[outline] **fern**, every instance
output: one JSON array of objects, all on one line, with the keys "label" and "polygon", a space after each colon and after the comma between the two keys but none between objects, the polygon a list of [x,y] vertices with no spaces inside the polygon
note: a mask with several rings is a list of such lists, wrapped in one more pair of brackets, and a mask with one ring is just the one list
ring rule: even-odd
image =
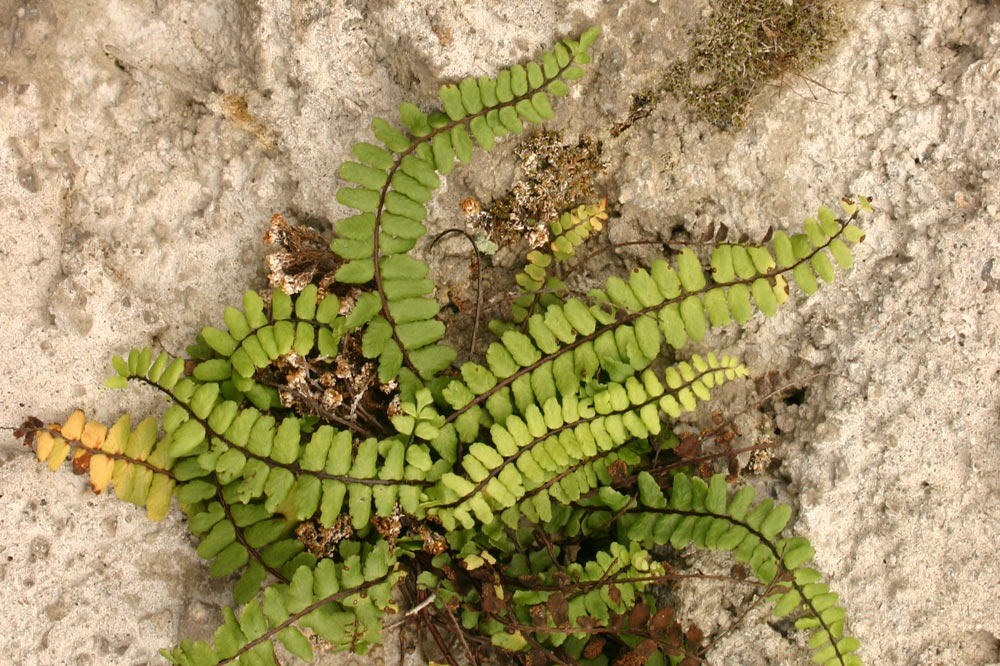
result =
[{"label": "fern", "polygon": [[400,119],[411,135],[407,136],[378,117],[371,124],[376,138],[384,147],[361,142],[352,149],[359,162],[346,162],[339,168],[342,178],[359,186],[339,189],[336,200],[360,213],[335,224],[339,237],[330,248],[347,262],[335,274],[341,283],[374,284],[374,290],[367,291],[359,298],[348,324],[350,328],[365,326],[364,351],[366,358],[379,358],[379,377],[384,383],[393,379],[403,365],[426,379],[449,366],[456,357],[451,347],[434,344],[444,336],[444,326],[434,318],[439,306],[428,296],[433,289],[426,264],[406,255],[426,231],[422,223],[431,191],[440,186],[440,175],[451,173],[456,158],[466,164],[471,158],[474,140],[486,152],[492,149],[497,138],[523,132],[525,122],[538,124],[553,117],[552,98],[567,95],[568,83],[585,75],[579,65],[590,62],[588,50],[598,31],[585,32],[578,41],[568,40],[543,53],[540,61],[511,67],[493,79],[482,77],[442,86],[439,95],[444,109],[426,115],[411,103],[400,104]]},{"label": "fern", "polygon": [[[223,327],[204,327],[185,359],[145,349],[114,358],[110,389],[142,384],[169,398],[160,436],[152,418],[132,429],[128,415],[108,429],[75,411],[62,426],[28,420],[18,432],[54,472],[68,458],[98,493],[113,485],[119,498],[145,507],[151,520],[160,520],[175,496],[215,577],[239,575],[233,598],[212,643],[185,641],[162,655],[177,665],[275,664],[275,641],[306,662],[313,657],[305,627],[338,649],[363,654],[381,639],[385,615],[398,611],[392,590],[400,584],[420,602],[406,615],[420,620],[450,662],[456,662],[440,632],[458,633],[472,661],[486,648],[463,635],[486,637],[499,654],[517,653],[524,663],[696,663],[705,649],[697,626],[685,630],[653,591],[676,576],[658,555],[665,546],[727,551],[749,567],[779,618],[797,612],[796,627],[809,632],[816,664],[861,664],[836,596],[808,564],[814,553],[805,538],[781,536],[792,511],[767,499],[754,505],[752,488],[730,493],[723,474],[703,481],[675,451],[679,441],[669,425],[710,398],[712,390],[750,374],[735,357],[710,352],[665,366],[659,362],[665,341],[673,351],[702,340],[710,327],[745,324],[755,308],[769,318],[788,300],[793,282],[808,296],[853,263],[850,246],[864,238],[856,223],[868,200],[843,201],[843,219],[825,206],[793,236],[778,231],[770,246],[723,243],[714,247],[706,268],[691,247],[573,298],[557,269],[608,220],[604,202],[573,208],[551,224],[549,247],[528,253],[510,323],[498,322],[484,359],[452,368],[457,352],[440,342],[445,333],[425,263],[409,255],[426,231],[424,205],[457,160],[468,163],[474,143],[488,152],[496,140],[552,117],[551,101],[582,75],[597,28],[544,52],[538,62],[440,88],[441,110],[426,114],[407,102],[398,109],[405,133],[379,118],[371,123],[378,144],[359,143],[339,174],[352,185],[337,192],[337,200],[359,212],[338,222],[331,248],[342,260],[333,283],[307,284],[298,293],[246,291],[241,308],[226,307]],[[305,399],[300,386],[314,373],[340,372],[353,353],[376,361],[382,397],[328,405]]]},{"label": "fern", "polygon": [[[603,221],[607,219],[606,200],[590,206],[581,205],[574,210],[565,212],[550,224],[552,254],[536,250],[529,252],[524,270],[516,276],[515,280],[522,292],[512,303],[512,318],[515,323],[522,323],[539,305],[548,306],[558,302],[559,297],[567,293],[566,284],[552,273],[558,262],[564,261],[575,256],[576,248],[592,234],[601,231]],[[496,322],[494,329],[499,335],[506,328],[502,322]]]}]

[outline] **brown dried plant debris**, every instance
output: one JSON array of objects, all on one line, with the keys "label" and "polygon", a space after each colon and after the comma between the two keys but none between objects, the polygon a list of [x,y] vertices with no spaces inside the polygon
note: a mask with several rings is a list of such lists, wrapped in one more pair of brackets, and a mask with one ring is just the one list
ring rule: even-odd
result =
[{"label": "brown dried plant debris", "polygon": [[341,514],[328,529],[315,521],[305,521],[296,528],[295,533],[298,540],[306,547],[307,551],[319,559],[332,557],[336,552],[338,543],[344,539],[351,538],[354,534],[349,514]]},{"label": "brown dried plant debris", "polygon": [[[775,461],[773,450],[770,448],[761,448],[751,452],[746,468],[747,473],[754,476],[760,476],[768,473]],[[760,443],[771,443],[766,438]]]},{"label": "brown dried plant debris", "polygon": [[423,542],[423,550],[434,557],[448,551],[448,544],[446,538],[442,535],[433,531],[423,524],[417,525],[417,532]]},{"label": "brown dried plant debris", "polygon": [[275,247],[275,251],[267,255],[265,262],[268,272],[268,281],[271,287],[280,289],[287,294],[292,295],[298,293],[319,274],[320,278],[317,282],[321,298],[334,282],[334,274],[343,262],[329,248],[329,242],[313,229],[299,225],[292,226],[279,214],[275,214],[264,237],[266,243]]},{"label": "brown dried plant debris", "polygon": [[656,87],[632,94],[629,114],[611,126],[609,133],[613,139],[626,132],[636,123],[650,116],[667,92],[676,94],[698,115],[724,131],[737,129],[745,123],[748,106],[756,94],[786,73],[802,76],[805,69],[820,59],[843,29],[843,22],[835,0],[797,0],[793,3],[777,0],[712,0],[712,13],[696,30],[692,38],[691,59],[670,66]]},{"label": "brown dried plant debris", "polygon": [[259,371],[255,377],[258,382],[276,388],[283,407],[290,409],[300,416],[316,416],[342,424],[356,424],[359,433],[369,435],[384,431],[391,427],[385,417],[397,386],[395,382],[385,386],[378,382],[375,363],[363,357],[357,335],[347,334],[340,341],[340,354],[335,358],[305,358],[291,352],[279,358],[265,371]]},{"label": "brown dried plant debris", "polygon": [[637,122],[650,116],[660,100],[660,93],[653,90],[647,90],[640,93],[633,94],[631,100],[629,113],[625,120],[615,122],[612,126],[609,132],[611,137],[615,138],[630,128]]},{"label": "brown dried plant debris", "polygon": [[404,513],[402,508],[398,503],[394,506],[390,515],[386,517],[376,515],[371,518],[371,522],[378,533],[385,537],[389,547],[390,552],[395,549],[397,539],[402,531]]},{"label": "brown dried plant debris", "polygon": [[250,113],[248,103],[244,95],[230,94],[223,94],[221,104],[222,115],[236,127],[252,135],[265,150],[274,150],[277,146],[277,140],[273,131],[262,121]]},{"label": "brown dried plant debris", "polygon": [[529,137],[519,145],[515,152],[521,164],[523,178],[515,183],[509,192],[485,206],[473,200],[464,200],[462,207],[474,228],[482,232],[492,241],[502,246],[507,246],[527,237],[531,247],[539,247],[548,241],[548,223],[558,218],[562,211],[578,203],[598,198],[592,181],[596,176],[605,172],[607,165],[602,161],[603,145],[589,136],[582,137],[575,145],[563,144],[560,132],[542,131]]}]

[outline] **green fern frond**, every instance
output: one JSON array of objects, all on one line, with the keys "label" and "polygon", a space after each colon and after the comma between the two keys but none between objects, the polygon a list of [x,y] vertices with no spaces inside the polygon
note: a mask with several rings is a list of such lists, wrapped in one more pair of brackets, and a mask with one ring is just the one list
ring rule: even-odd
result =
[{"label": "green fern frond", "polygon": [[[746,369],[728,356],[719,361],[713,353],[707,361],[697,356],[693,359],[697,370],[685,362],[669,368],[665,372],[666,389],[652,370],[646,370],[639,378],[632,376],[623,383],[612,382],[592,397],[564,396],[561,400],[552,395],[541,404],[528,400],[522,416],[511,414],[502,424],[494,422],[489,431],[490,445],[477,441],[471,444],[461,463],[464,476],[451,472],[445,473],[438,484],[426,492],[442,503],[430,511],[447,529],[454,529],[456,521],[468,530],[474,526],[473,516],[486,525],[493,521],[495,512],[513,508],[520,498],[578,463],[594,456],[600,451],[610,451],[636,439],[644,440],[660,433],[662,426],[660,410],[673,419],[685,411],[693,411],[698,401],[710,399],[709,389],[730,379],[747,376]],[[531,508],[521,505],[533,523],[551,521],[550,497],[563,505],[575,501],[595,488],[585,471],[577,471],[545,489],[531,495]],[[463,441],[472,441],[478,432],[478,423],[474,430],[458,431]],[[505,521],[514,526],[521,517],[516,512],[505,514]],[[449,387],[454,395],[461,384],[456,380]],[[464,406],[460,399],[451,406],[458,408]]]},{"label": "green fern frond", "polygon": [[366,327],[366,356],[379,359],[379,377],[385,383],[393,379],[404,365],[427,380],[454,362],[454,350],[438,343],[445,331],[435,319],[437,304],[428,297],[434,287],[426,280],[427,264],[406,255],[425,232],[426,203],[440,183],[439,175],[449,175],[456,161],[469,162],[475,144],[489,152],[497,139],[524,131],[524,122],[539,124],[553,117],[552,98],[564,96],[568,91],[567,82],[583,77],[581,66],[590,60],[587,50],[600,30],[586,31],[579,41],[567,40],[542,55],[541,60],[501,71],[495,79],[483,77],[441,86],[439,96],[444,109],[425,114],[410,102],[400,105],[400,119],[410,136],[377,117],[372,122],[373,133],[383,147],[366,143],[357,144],[352,151],[361,162],[345,162],[339,169],[341,177],[357,186],[339,189],[337,201],[360,212],[336,223],[338,236],[330,248],[347,262],[335,274],[341,283],[364,284],[374,282],[374,289],[362,298],[375,305],[350,324]]},{"label": "green fern frond", "polygon": [[[812,243],[806,233],[790,237],[779,231],[774,240],[776,262],[768,248],[723,244],[712,253],[712,277],[707,277],[698,258],[690,248],[680,252],[673,265],[660,258],[648,269],[634,268],[627,282],[614,276],[608,279],[604,290],[595,290],[590,293],[591,306],[574,297],[529,317],[526,334],[511,330],[502,333],[500,341],[492,343],[486,353],[487,367],[498,381],[445,419],[450,422],[519,381],[534,381],[536,371],[541,370],[540,385],[548,385],[547,375],[574,376],[562,384],[567,392],[576,391],[580,381],[595,377],[604,370],[617,383],[646,368],[659,354],[663,339],[675,349],[681,349],[689,340],[702,341],[709,326],[725,326],[732,322],[747,323],[754,305],[767,317],[776,315],[778,305],[789,300],[787,276],[789,272],[807,295],[813,293],[812,266],[823,266],[822,276],[833,279],[825,270],[828,250],[842,266],[849,266],[850,253],[844,241],[855,243],[863,240],[864,234],[854,223],[859,211],[854,209],[847,220],[836,221],[828,208],[822,208],[820,214],[824,229],[807,221],[807,228],[814,228]],[[536,400],[542,402],[549,397],[546,390]]]},{"label": "green fern frond", "polygon": [[246,601],[237,617],[233,609],[228,607],[223,610],[224,623],[216,630],[213,643],[184,641],[172,651],[161,650],[161,654],[172,663],[181,666],[214,666],[235,662],[274,665],[273,644],[276,639],[292,654],[309,662],[313,656],[311,644],[296,625],[312,630],[338,650],[351,650],[364,655],[369,646],[379,642],[383,615],[395,609],[391,590],[403,575],[384,540],[375,545],[366,549],[346,548],[341,564],[325,558],[313,567],[299,566],[285,583],[272,584],[264,588],[261,598]]},{"label": "green fern frond", "polygon": [[[549,225],[551,237],[549,244],[552,254],[534,249],[526,255],[527,263],[523,271],[515,276],[515,280],[522,293],[512,302],[512,321],[521,324],[539,307],[544,308],[559,303],[566,292],[566,285],[552,272],[557,264],[575,256],[577,247],[593,234],[599,232],[608,216],[606,212],[606,199],[595,204],[581,205],[570,211],[566,211]],[[510,327],[499,321],[493,321],[490,328],[499,336]]]},{"label": "green fern frond", "polygon": [[803,567],[813,558],[814,550],[804,537],[779,538],[791,515],[791,507],[766,499],[753,506],[754,490],[749,486],[743,487],[729,500],[725,475],[715,474],[709,483],[682,473],[673,474],[669,500],[654,478],[644,471],[638,474],[638,501],[633,507],[630,498],[607,487],[602,488],[600,499],[612,511],[622,511],[625,518],[618,523],[620,537],[650,547],[668,545],[679,550],[692,543],[699,548],[730,551],[738,562],[746,563],[757,578],[772,589],[787,590],[770,596],[769,600],[776,602],[774,614],[783,617],[801,608],[803,615],[795,622],[798,629],[815,630],[809,646],[819,650],[813,657],[818,664],[861,664],[860,659],[851,653],[860,648],[860,642],[844,633],[844,609],[835,605],[838,599],[814,569]]},{"label": "green fern frond", "polygon": [[[789,297],[792,282],[808,296],[854,263],[849,245],[864,239],[856,220],[869,201],[843,202],[843,220],[825,207],[795,235],[777,232],[770,247],[727,243],[714,246],[705,264],[690,246],[576,299],[554,269],[603,226],[606,202],[574,208],[552,223],[549,248],[529,252],[513,305],[513,322],[493,325],[497,338],[482,357],[451,369],[457,352],[441,342],[445,332],[426,263],[407,255],[425,233],[426,202],[458,161],[469,162],[474,145],[490,151],[497,139],[552,117],[551,99],[568,93],[567,81],[581,78],[597,28],[542,54],[539,61],[440,88],[441,109],[427,114],[408,102],[398,108],[404,132],[379,118],[371,123],[378,145],[360,142],[338,173],[353,186],[339,190],[337,200],[359,212],[338,222],[331,248],[343,261],[334,279],[307,285],[296,295],[247,291],[239,308],[226,307],[220,327],[205,326],[183,360],[139,348],[112,359],[111,389],[143,383],[169,398],[159,438],[154,419],[132,428],[127,416],[109,429],[76,412],[61,426],[30,419],[16,432],[54,472],[68,458],[99,493],[113,484],[118,497],[145,507],[151,519],[160,520],[175,495],[214,577],[237,576],[233,608],[226,608],[212,643],[184,641],[162,655],[176,665],[274,664],[277,643],[305,662],[314,656],[305,628],[337,648],[363,654],[382,637],[384,615],[396,610],[392,587],[407,577],[420,603],[411,611],[434,634],[436,622],[479,637],[478,647],[536,662],[695,664],[707,651],[697,626],[684,628],[650,588],[676,576],[661,556],[665,547],[726,551],[749,569],[779,618],[796,613],[796,627],[809,633],[814,663],[856,666],[859,641],[847,634],[838,597],[808,564],[815,553],[806,538],[783,535],[792,509],[754,498],[751,487],[730,494],[725,476],[697,477],[671,426],[725,384],[750,374],[734,356],[705,352],[663,367],[664,341],[672,351],[703,339],[709,328],[750,321],[754,307],[770,318]],[[292,388],[313,370],[331,385],[347,376],[351,409],[319,409]]]}]

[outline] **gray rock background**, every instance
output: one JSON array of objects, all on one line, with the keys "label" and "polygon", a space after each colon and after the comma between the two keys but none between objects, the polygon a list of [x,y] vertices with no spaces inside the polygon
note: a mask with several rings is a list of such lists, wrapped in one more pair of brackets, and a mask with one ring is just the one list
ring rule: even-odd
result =
[{"label": "gray rock background", "polygon": [[[757,482],[794,501],[800,530],[816,546],[818,564],[841,594],[867,664],[984,666],[1000,662],[1000,479],[998,382],[1000,170],[1000,6],[973,0],[849,2],[848,33],[809,78],[788,77],[761,96],[743,131],[721,134],[669,100],[607,148],[606,191],[622,212],[609,233],[615,241],[719,224],[759,237],[770,224],[785,229],[849,192],[870,193],[878,209],[851,274],[769,320],[709,337],[709,344],[741,352],[752,371],[833,372],[851,379],[814,379],[801,405],[780,406],[773,418],[785,437],[777,478]],[[126,395],[101,388],[111,353],[146,344],[177,353],[247,287],[262,285],[263,232],[272,213],[322,227],[345,213],[335,202],[336,168],[376,115],[391,118],[402,99],[432,106],[439,84],[469,74],[489,74],[595,22],[604,26],[593,73],[559,109],[555,125],[569,137],[604,128],[627,113],[629,94],[648,86],[679,56],[708,3],[682,0],[542,3],[487,2],[395,3],[388,0],[223,2],[215,0],[72,2],[0,0],[0,280],[0,425],[16,425],[26,413],[60,421],[77,405],[104,421],[163,409],[156,397],[136,389]],[[22,665],[157,664],[156,648],[210,634],[230,587],[209,577],[177,512],[156,526],[112,497],[96,497],[66,471],[51,475],[6,434],[0,436],[0,648],[3,663]],[[432,227],[462,225],[457,200],[501,193],[514,175],[507,146],[456,170],[431,207]],[[808,664],[798,637],[784,638],[762,611],[717,646],[711,664]],[[714,588],[688,594],[687,610],[708,630],[728,622]],[[371,663],[354,657],[325,656],[322,663]],[[373,663],[396,663],[394,644]]]}]

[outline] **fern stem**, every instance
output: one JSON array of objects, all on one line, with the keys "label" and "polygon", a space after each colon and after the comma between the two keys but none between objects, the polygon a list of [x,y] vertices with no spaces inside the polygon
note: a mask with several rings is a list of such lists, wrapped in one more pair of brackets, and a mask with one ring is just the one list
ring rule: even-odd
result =
[{"label": "fern stem", "polygon": [[702,573],[682,574],[673,573],[656,576],[630,577],[613,577],[601,585],[599,581],[575,581],[571,580],[557,585],[533,585],[529,587],[522,586],[520,579],[504,577],[504,586],[513,589],[520,589],[528,591],[542,591],[563,592],[568,588],[579,587],[578,594],[583,594],[594,589],[610,584],[640,583],[645,584],[653,584],[681,580],[710,580],[731,583],[736,583],[763,588],[769,587],[760,581],[745,579],[719,574],[706,574]]},{"label": "fern stem", "polygon": [[480,322],[482,302],[482,275],[480,259],[480,253],[472,236],[463,229],[454,228],[443,231],[435,237],[428,248],[428,253],[433,250],[437,243],[447,235],[451,233],[460,233],[471,243],[476,266],[477,294],[474,322],[470,347],[469,355],[472,356],[476,347],[477,338]]},{"label": "fern stem", "polygon": [[[763,533],[743,521],[737,520],[728,515],[716,514],[704,511],[674,509],[670,507],[659,508],[643,506],[625,511],[625,513],[652,513],[702,518],[707,517],[726,520],[732,524],[741,526],[754,536],[771,551],[779,568],[774,580],[780,579],[783,573],[791,573],[784,565],[782,559],[783,555],[772,540],[768,539]],[[823,620],[821,612],[817,611],[811,600],[806,594],[804,588],[792,578],[786,581],[800,594],[803,603],[808,606],[809,610],[819,623],[823,631],[829,636],[836,655],[840,663],[844,665],[843,656],[837,646],[837,641],[829,625]],[[572,504],[579,506],[576,502]]]},{"label": "fern stem", "polygon": [[530,644],[537,649],[541,650],[553,660],[553,661],[561,666],[573,666],[561,658],[552,650],[543,646],[529,632],[524,636]]},{"label": "fern stem", "polygon": [[442,604],[441,606],[445,611],[452,624],[459,639],[474,666],[481,666],[480,661],[476,655],[471,649],[465,637],[465,633],[459,624],[454,614],[447,604]]},{"label": "fern stem", "polygon": [[418,614],[421,620],[431,635],[439,650],[451,666],[458,666],[450,651],[445,645],[442,638],[430,618],[426,608]]},{"label": "fern stem", "polygon": [[219,482],[216,474],[213,474],[213,482],[216,488],[216,496],[222,507],[226,518],[233,527],[236,538],[239,542],[253,558],[256,561],[269,573],[281,582],[286,584],[291,581],[278,570],[266,564],[258,550],[250,546],[242,529],[237,525],[236,521],[232,515],[229,503],[225,500],[222,486]]},{"label": "fern stem", "polygon": [[310,613],[332,602],[354,595],[383,582],[390,576],[392,571],[376,579],[346,590],[342,590],[317,601],[300,611],[291,615],[283,622],[270,628],[257,638],[249,642],[238,650],[236,654],[218,662],[217,666],[221,666],[232,662],[258,645],[270,640],[284,629],[290,626]]},{"label": "fern stem", "polygon": [[[386,197],[389,191],[393,177],[400,168],[404,158],[414,152],[420,145],[433,141],[434,137],[445,132],[450,132],[454,127],[467,124],[478,117],[484,116],[491,111],[515,106],[519,102],[530,99],[537,90],[530,87],[525,93],[514,97],[506,103],[499,103],[493,107],[485,107],[480,111],[450,122],[432,131],[424,137],[416,138],[407,149],[397,154],[392,165],[387,172],[387,178],[379,193],[379,198],[374,215],[375,222],[373,234],[373,254],[374,282],[381,301],[381,312],[391,329],[393,339],[401,351],[404,364],[419,376],[420,374],[398,334],[396,323],[390,312],[388,299],[383,288],[380,261],[380,236],[381,223]],[[560,67],[552,77],[545,77],[539,89],[544,88],[574,64],[572,58],[567,65]]]},{"label": "fern stem", "polygon": [[228,446],[239,451],[248,457],[262,461],[270,467],[282,467],[291,472],[296,478],[303,475],[309,475],[321,479],[337,480],[346,484],[350,483],[373,486],[391,486],[408,485],[426,487],[433,486],[434,482],[423,480],[395,480],[372,478],[358,478],[345,475],[330,474],[324,471],[311,471],[302,469],[297,463],[280,463],[267,456],[254,453],[247,448],[239,445],[226,438],[225,433],[215,433],[211,428],[207,419],[199,418],[187,404],[177,398],[172,391],[164,388],[144,377],[135,376],[130,378],[146,384],[165,394],[176,404],[180,405],[188,414],[190,418],[196,420],[205,428],[206,436],[220,440]]},{"label": "fern stem", "polygon": [[598,329],[592,333],[560,347],[557,351],[543,356],[537,361],[520,369],[508,377],[500,380],[490,389],[476,397],[464,406],[456,410],[446,417],[445,423],[450,423],[474,406],[480,405],[497,392],[510,385],[520,377],[530,373],[541,366],[587,343],[595,340],[600,336],[621,326],[632,322],[644,315],[659,311],[670,305],[679,303],[691,296],[702,295],[715,288],[748,285],[763,277],[769,278],[793,272],[796,267],[810,260],[842,235],[848,223],[856,219],[857,211],[845,222],[841,221],[841,229],[821,246],[816,247],[806,256],[798,260],[792,265],[786,268],[774,269],[763,275],[756,275],[750,278],[718,283],[713,282],[700,289],[682,293],[676,297],[625,315],[614,322]]},{"label": "fern stem", "polygon": [[[594,416],[579,419],[573,422],[565,423],[560,427],[546,431],[544,435],[536,437],[512,454],[504,458],[503,463],[488,472],[487,476],[477,483],[471,491],[453,501],[442,504],[440,508],[448,508],[457,506],[479,493],[489,482],[492,478],[496,477],[510,464],[516,462],[518,458],[540,443],[566,430],[575,428],[580,425],[591,422],[607,415],[595,413]],[[685,382],[675,389],[670,389],[665,393],[655,397],[650,396],[644,403],[629,406],[628,411],[637,410],[648,404],[655,404],[667,393],[677,393],[701,378],[717,370],[710,368],[697,374],[689,381]]]},{"label": "fern stem", "polygon": [[594,250],[581,258],[572,265],[568,267],[564,275],[568,276],[582,266],[585,262],[598,255],[617,249],[633,246],[643,246],[652,245],[666,247],[676,246],[685,247],[715,247],[714,242],[690,241],[658,240],[636,240],[634,241],[625,241],[606,245]]}]

